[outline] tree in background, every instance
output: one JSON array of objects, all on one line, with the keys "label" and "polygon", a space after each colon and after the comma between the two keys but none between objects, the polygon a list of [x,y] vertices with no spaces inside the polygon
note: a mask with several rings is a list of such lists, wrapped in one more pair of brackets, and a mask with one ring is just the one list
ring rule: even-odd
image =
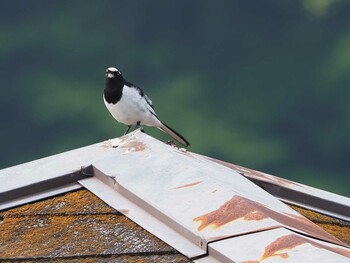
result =
[{"label": "tree in background", "polygon": [[[151,96],[160,116],[190,140],[190,150],[350,196],[347,175],[350,168],[350,88],[350,31],[350,2],[337,0],[241,1],[114,1],[96,1],[87,5],[85,1],[16,1],[0,2],[0,86],[1,90],[0,111],[2,148],[0,160],[2,168],[121,135],[124,127],[116,124],[104,107],[102,100],[104,70],[110,66],[117,66],[129,80],[142,87]],[[146,128],[147,132],[161,139],[167,138],[153,129]]]}]

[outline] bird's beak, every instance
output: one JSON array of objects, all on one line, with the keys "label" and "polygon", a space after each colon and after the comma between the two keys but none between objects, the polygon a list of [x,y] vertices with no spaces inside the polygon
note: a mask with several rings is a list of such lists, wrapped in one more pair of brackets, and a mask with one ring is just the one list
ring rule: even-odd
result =
[{"label": "bird's beak", "polygon": [[106,72],[106,77],[109,78],[113,78],[114,76],[115,75],[109,72],[107,74]]}]

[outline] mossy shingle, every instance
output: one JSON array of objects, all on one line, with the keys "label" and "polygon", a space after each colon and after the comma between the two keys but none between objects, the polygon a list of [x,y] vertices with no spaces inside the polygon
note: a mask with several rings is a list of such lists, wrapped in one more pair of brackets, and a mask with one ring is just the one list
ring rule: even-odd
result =
[{"label": "mossy shingle", "polygon": [[126,217],[107,205],[93,194],[86,190],[80,190],[8,210],[1,213],[3,220],[0,224],[0,259],[9,260],[48,261],[52,259],[68,262],[112,262],[129,262],[132,258],[132,262],[190,262],[187,258],[159,239],[142,228]]},{"label": "mossy shingle", "polygon": [[290,205],[291,209],[292,208],[313,222],[322,228],[329,233],[350,246],[350,222],[330,217],[308,209],[303,208],[296,206]]}]

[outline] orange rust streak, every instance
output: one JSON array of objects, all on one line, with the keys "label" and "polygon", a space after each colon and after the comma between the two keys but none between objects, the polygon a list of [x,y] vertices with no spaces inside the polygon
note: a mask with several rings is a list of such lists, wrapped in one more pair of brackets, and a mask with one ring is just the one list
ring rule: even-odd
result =
[{"label": "orange rust streak", "polygon": [[278,256],[284,259],[289,257],[288,253],[277,253],[278,251],[285,250],[290,250],[295,247],[303,244],[307,242],[305,239],[301,238],[300,237],[293,234],[289,234],[278,238],[273,242],[266,247],[264,253],[262,257],[262,261],[269,257],[276,256]]},{"label": "orange rust streak", "polygon": [[201,224],[198,228],[199,231],[210,225],[216,228],[235,220],[242,218],[246,220],[261,220],[268,217],[288,227],[295,228],[319,239],[329,241],[342,246],[346,245],[330,234],[324,231],[319,227],[301,215],[289,214],[284,214],[273,210],[258,202],[239,196],[233,196],[230,200],[225,203],[216,210],[200,216],[193,219],[193,221],[201,221]]},{"label": "orange rust streak", "polygon": [[278,255],[283,259],[289,258],[289,257],[288,253],[282,253]]},{"label": "orange rust streak", "polygon": [[286,249],[290,250],[298,246],[303,244],[308,243],[315,247],[322,249],[328,250],[346,257],[350,257],[350,254],[348,250],[339,247],[335,247],[329,246],[298,236],[294,234],[290,234],[278,238],[266,247],[263,255],[260,260],[265,260],[266,258],[274,256],[278,256],[284,259],[289,257],[288,253],[276,253],[279,251],[286,250]]},{"label": "orange rust streak", "polygon": [[242,218],[246,220],[261,220],[268,217],[258,209],[258,205],[253,201],[240,196],[233,196],[230,200],[226,202],[216,210],[193,219],[194,222],[201,222],[200,226],[197,229],[200,231],[207,227],[211,225],[215,228],[220,227],[232,221]]},{"label": "orange rust streak", "polygon": [[189,187],[197,185],[201,183],[202,183],[202,181],[198,181],[196,182],[195,182],[187,184],[173,188],[171,189],[180,189]]}]

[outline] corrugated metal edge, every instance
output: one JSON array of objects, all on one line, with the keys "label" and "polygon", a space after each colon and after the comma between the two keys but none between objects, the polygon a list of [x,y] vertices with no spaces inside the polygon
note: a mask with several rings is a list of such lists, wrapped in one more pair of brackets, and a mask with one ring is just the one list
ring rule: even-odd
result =
[{"label": "corrugated metal edge", "polygon": [[284,202],[302,207],[333,217],[341,219],[346,221],[350,221],[350,198],[305,185],[288,180],[275,176],[254,170],[208,157],[202,156],[202,157],[207,158],[222,165],[230,168],[238,172],[277,198]]}]

